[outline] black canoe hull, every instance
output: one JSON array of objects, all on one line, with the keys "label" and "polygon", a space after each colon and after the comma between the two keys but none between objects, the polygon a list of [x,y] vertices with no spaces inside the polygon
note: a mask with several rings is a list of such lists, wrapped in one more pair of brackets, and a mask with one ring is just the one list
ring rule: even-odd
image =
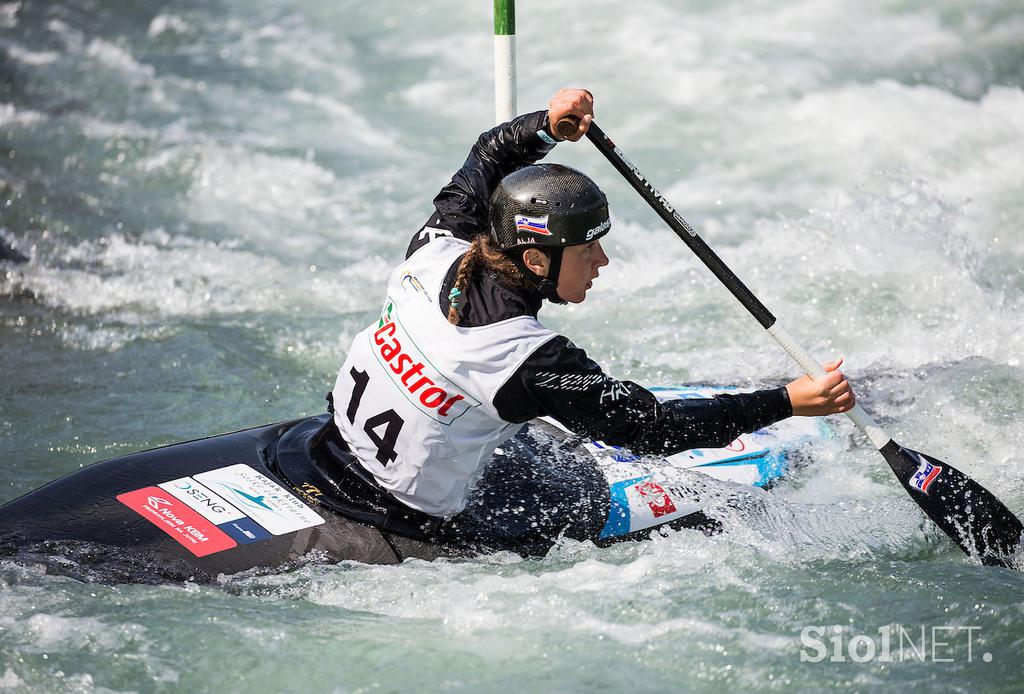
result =
[{"label": "black canoe hull", "polygon": [[[259,427],[136,453],[93,464],[52,482],[0,507],[0,554],[43,563],[50,569],[88,579],[138,582],[193,581],[208,582],[222,576],[258,568],[277,570],[294,564],[314,551],[325,561],[355,560],[368,563],[398,563],[409,557],[432,559],[456,551],[389,533],[324,509],[299,488],[293,488],[272,469],[277,446],[302,431],[317,431],[326,421],[326,415]],[[118,500],[118,496],[180,478],[239,464],[245,464],[286,488],[324,519],[321,524],[199,557],[172,539],[161,527]]]}]

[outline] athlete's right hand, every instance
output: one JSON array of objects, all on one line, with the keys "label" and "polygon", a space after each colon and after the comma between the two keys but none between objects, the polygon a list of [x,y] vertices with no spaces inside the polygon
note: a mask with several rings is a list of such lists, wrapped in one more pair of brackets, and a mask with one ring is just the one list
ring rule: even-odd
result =
[{"label": "athlete's right hand", "polygon": [[[585,89],[572,89],[566,88],[558,91],[551,99],[549,103],[548,116],[549,127],[554,137],[559,140],[566,139],[575,142],[583,137],[593,119],[593,95]],[[556,125],[560,119],[571,115],[580,120],[575,134],[565,138],[557,132]]]},{"label": "athlete's right hand", "polygon": [[855,404],[855,397],[849,383],[842,372],[838,370],[844,359],[840,359],[822,365],[827,374],[818,380],[806,375],[786,385],[792,407],[794,416],[820,416],[849,411]]}]

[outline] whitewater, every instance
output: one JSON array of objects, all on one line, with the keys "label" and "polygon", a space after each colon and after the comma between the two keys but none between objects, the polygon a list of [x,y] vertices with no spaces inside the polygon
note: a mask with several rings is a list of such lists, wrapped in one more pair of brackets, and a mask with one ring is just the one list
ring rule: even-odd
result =
[{"label": "whitewater", "polygon": [[[479,133],[494,124],[490,3],[317,0],[34,2],[0,2],[0,504],[97,460],[172,442],[320,412],[349,342],[380,310],[386,278]],[[539,110],[560,86],[583,86],[595,93],[597,121],[803,345],[823,360],[840,356],[862,403],[902,443],[949,461],[1024,515],[1024,34],[1021,2],[776,0],[643,0],[566,5],[520,0],[517,11],[520,112]],[[924,517],[859,431],[837,416],[832,437],[751,509],[725,517],[721,535],[682,531],[606,548],[566,540],[542,559],[508,554],[387,566],[308,564],[281,575],[225,577],[216,585],[111,586],[48,575],[39,566],[0,562],[0,690],[35,692],[368,691],[889,691],[1017,691],[1024,672],[1024,574],[972,562]],[[544,323],[570,337],[615,376],[643,383],[779,384],[797,375],[791,362],[587,142],[559,145],[549,158],[587,171],[608,194],[614,225],[604,244],[611,259],[583,305],[542,309]],[[892,637],[891,657],[860,660],[849,644],[862,635],[880,652],[884,633]],[[814,633],[828,648],[815,663]]]}]

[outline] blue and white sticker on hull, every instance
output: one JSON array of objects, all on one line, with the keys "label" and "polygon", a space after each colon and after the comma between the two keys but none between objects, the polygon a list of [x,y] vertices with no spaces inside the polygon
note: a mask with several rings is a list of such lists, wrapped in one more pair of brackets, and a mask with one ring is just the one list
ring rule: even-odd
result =
[{"label": "blue and white sticker on hull", "polygon": [[609,480],[610,506],[608,519],[599,536],[603,539],[618,537],[637,531],[662,525],[673,520],[685,517],[701,510],[702,506],[694,496],[683,489],[654,480],[653,473],[618,481]]},{"label": "blue and white sticker on hull", "polygon": [[[250,466],[241,463],[193,475],[194,479],[238,509],[272,535],[282,535],[325,523],[323,518],[278,484]],[[237,532],[251,541],[259,538],[249,538],[247,533],[254,533],[254,527],[236,527]]]}]

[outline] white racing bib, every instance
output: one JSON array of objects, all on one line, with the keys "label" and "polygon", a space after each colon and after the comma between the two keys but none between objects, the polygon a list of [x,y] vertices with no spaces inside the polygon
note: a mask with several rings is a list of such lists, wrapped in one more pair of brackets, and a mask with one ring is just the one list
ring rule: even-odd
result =
[{"label": "white racing bib", "polygon": [[389,277],[387,299],[378,320],[357,335],[334,388],[335,421],[349,447],[380,484],[406,505],[432,515],[450,516],[462,510],[471,487],[494,448],[513,436],[522,426],[501,420],[492,404],[495,393],[534,351],[556,334],[528,315],[480,327],[466,328],[451,325],[437,302],[447,270],[468,250],[468,241],[440,236],[418,250]]}]

